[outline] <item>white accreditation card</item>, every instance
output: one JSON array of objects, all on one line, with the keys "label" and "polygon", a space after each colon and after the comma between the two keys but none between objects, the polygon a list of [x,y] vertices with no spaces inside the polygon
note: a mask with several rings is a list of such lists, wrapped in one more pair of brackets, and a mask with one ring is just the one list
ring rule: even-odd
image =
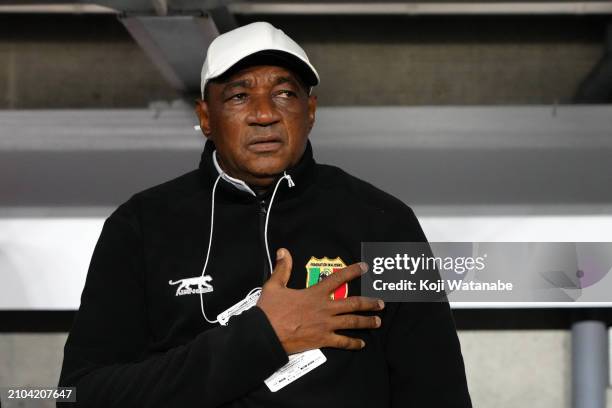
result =
[{"label": "white accreditation card", "polygon": [[325,362],[326,358],[320,349],[316,349],[290,355],[288,363],[286,364],[265,380],[266,386],[273,392],[277,391],[311,371]]},{"label": "white accreditation card", "polygon": [[236,316],[253,307],[257,302],[261,294],[261,288],[256,288],[249,293],[245,298],[218,315],[217,320],[219,324],[224,326],[228,324],[230,317]]}]

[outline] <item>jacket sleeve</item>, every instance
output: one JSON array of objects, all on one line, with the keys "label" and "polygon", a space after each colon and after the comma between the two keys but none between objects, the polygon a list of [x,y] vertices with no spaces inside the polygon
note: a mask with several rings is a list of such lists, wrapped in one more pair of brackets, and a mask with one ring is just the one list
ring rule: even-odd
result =
[{"label": "jacket sleeve", "polygon": [[[398,302],[390,305],[390,325],[386,341],[386,349],[389,370],[392,408],[402,407],[471,408],[472,406],[466,380],[464,363],[454,322],[448,302],[446,300],[435,302]],[[414,213],[408,208],[406,213],[396,225],[400,228],[393,235],[397,241],[412,242],[428,242]]]},{"label": "jacket sleeve", "polygon": [[272,373],[287,362],[288,358],[273,329],[262,310],[256,307],[231,320],[230,325],[206,330],[187,343],[163,352],[147,353],[149,342],[148,320],[145,295],[142,241],[134,212],[128,202],[117,209],[105,222],[91,260],[80,306],[64,349],[64,357],[59,386],[76,387],[77,403],[64,405],[72,407],[216,407],[239,398],[262,383]]}]

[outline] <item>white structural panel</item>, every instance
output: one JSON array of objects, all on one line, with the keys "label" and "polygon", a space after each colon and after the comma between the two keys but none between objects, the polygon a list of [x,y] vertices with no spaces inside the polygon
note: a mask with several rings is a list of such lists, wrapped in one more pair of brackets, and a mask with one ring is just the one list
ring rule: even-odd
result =
[{"label": "white structural panel", "polygon": [[[74,310],[78,308],[81,294],[92,252],[104,222],[104,217],[52,218],[12,218],[0,218],[0,310]],[[419,216],[422,226],[430,241],[502,241],[533,242],[538,241],[555,242],[612,241],[612,216],[481,216]],[[612,304],[540,303],[454,303],[454,308],[579,307],[608,306]]]}]

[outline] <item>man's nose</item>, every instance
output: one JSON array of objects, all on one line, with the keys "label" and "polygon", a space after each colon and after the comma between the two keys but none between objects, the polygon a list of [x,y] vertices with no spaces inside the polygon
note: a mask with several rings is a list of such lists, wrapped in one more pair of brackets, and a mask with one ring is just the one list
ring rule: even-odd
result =
[{"label": "man's nose", "polygon": [[261,95],[256,97],[252,98],[252,104],[249,117],[248,116],[249,125],[267,126],[280,121],[281,117],[271,97],[266,95]]}]

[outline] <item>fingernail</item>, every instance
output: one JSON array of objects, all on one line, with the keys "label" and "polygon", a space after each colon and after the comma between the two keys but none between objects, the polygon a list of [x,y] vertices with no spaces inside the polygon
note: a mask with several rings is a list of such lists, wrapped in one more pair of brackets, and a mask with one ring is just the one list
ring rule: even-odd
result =
[{"label": "fingernail", "polygon": [[361,348],[365,347],[365,342],[362,340],[360,340],[360,342]]},{"label": "fingernail", "polygon": [[362,271],[362,273],[364,273],[368,271],[368,264],[364,262],[360,262],[359,265]]},{"label": "fingernail", "polygon": [[381,325],[381,318],[377,316],[375,316],[376,326],[376,327],[380,327]]},{"label": "fingernail", "polygon": [[385,305],[383,301],[382,300],[378,300],[379,309],[383,309]]},{"label": "fingernail", "polygon": [[281,260],[284,256],[285,255],[283,250],[282,249],[278,249],[280,250],[277,250],[276,257],[277,260]]}]

